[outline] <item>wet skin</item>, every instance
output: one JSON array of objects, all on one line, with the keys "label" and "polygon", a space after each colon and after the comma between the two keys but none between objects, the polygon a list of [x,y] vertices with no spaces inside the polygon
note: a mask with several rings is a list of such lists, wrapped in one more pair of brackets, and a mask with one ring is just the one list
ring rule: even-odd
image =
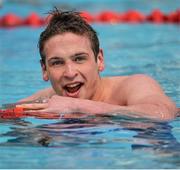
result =
[{"label": "wet skin", "polygon": [[86,35],[79,35],[68,32],[53,36],[45,42],[44,48],[45,60],[45,64],[41,63],[42,68],[43,78],[46,81],[51,80],[52,88],[43,90],[25,99],[26,101],[37,99],[40,97],[50,96],[48,103],[23,105],[23,107],[30,109],[40,109],[41,112],[45,111],[54,113],[69,112],[79,112],[95,114],[103,114],[101,113],[113,114],[112,113],[138,117],[144,117],[156,119],[167,120],[175,118],[176,116],[177,109],[175,105],[168,96],[166,96],[159,84],[149,76],[143,75],[118,76],[101,78],[99,73],[104,70],[104,61],[103,52],[101,49],[97,56],[97,61],[95,58],[90,41]]}]

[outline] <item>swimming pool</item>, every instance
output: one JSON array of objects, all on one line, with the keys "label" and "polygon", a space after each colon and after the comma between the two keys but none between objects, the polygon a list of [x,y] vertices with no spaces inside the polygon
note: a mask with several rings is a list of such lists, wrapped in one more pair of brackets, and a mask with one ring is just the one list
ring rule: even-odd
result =
[{"label": "swimming pool", "polygon": [[[143,119],[132,119],[127,117],[117,116],[112,116],[92,117],[87,116],[80,119],[58,120],[39,119],[30,117],[10,120],[0,119],[0,168],[8,169],[15,168],[42,168],[120,168],[180,168],[180,117],[170,122],[155,122]],[[171,97],[180,108],[180,86],[179,82],[180,68],[180,50],[179,46],[180,42],[180,32],[179,25],[172,25],[136,24],[131,25],[127,24],[112,25],[99,23],[93,25],[100,37],[101,45],[104,49],[106,65],[106,69],[101,76],[114,75],[122,75],[138,73],[144,73],[149,75],[156,79],[163,87],[167,95]],[[37,46],[38,37],[43,28],[20,27],[12,29],[0,29],[0,35],[1,39],[0,44],[0,104],[12,102],[29,95],[38,90],[50,85],[42,81]]]}]

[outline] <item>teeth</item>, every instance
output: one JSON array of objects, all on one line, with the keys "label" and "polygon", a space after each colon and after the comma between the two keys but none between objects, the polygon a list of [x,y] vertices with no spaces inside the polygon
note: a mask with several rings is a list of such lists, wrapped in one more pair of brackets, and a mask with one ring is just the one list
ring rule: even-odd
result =
[{"label": "teeth", "polygon": [[66,87],[70,87],[71,88],[75,87],[81,83],[77,83],[75,84],[71,84],[66,86]]},{"label": "teeth", "polygon": [[75,84],[71,84],[67,85],[64,87],[66,91],[70,94],[71,92],[71,94],[74,93],[75,93],[81,88],[82,84],[83,83],[73,83]]}]

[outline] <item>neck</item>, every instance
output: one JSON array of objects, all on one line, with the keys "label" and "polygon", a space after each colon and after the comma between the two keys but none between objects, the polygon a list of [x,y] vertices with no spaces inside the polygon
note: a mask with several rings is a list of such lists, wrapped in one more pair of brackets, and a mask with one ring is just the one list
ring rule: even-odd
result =
[{"label": "neck", "polygon": [[91,100],[96,101],[104,101],[105,95],[104,97],[105,93],[105,89],[106,91],[105,87],[105,83],[103,78],[100,78],[97,84],[97,86],[93,96],[92,96]]}]

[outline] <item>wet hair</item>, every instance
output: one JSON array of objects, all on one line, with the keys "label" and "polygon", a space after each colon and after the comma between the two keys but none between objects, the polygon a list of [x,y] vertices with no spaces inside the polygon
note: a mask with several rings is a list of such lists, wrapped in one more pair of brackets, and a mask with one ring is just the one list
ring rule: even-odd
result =
[{"label": "wet hair", "polygon": [[49,12],[51,18],[49,22],[49,23],[45,29],[40,35],[38,45],[42,63],[45,64],[45,59],[46,57],[44,51],[44,46],[47,40],[56,35],[58,35],[69,32],[79,35],[87,36],[89,38],[91,45],[95,58],[96,62],[97,60],[97,56],[99,52],[99,42],[96,31],[90,26],[80,14],[79,12],[70,11],[66,11],[64,12],[56,8],[53,9],[53,10]]}]

